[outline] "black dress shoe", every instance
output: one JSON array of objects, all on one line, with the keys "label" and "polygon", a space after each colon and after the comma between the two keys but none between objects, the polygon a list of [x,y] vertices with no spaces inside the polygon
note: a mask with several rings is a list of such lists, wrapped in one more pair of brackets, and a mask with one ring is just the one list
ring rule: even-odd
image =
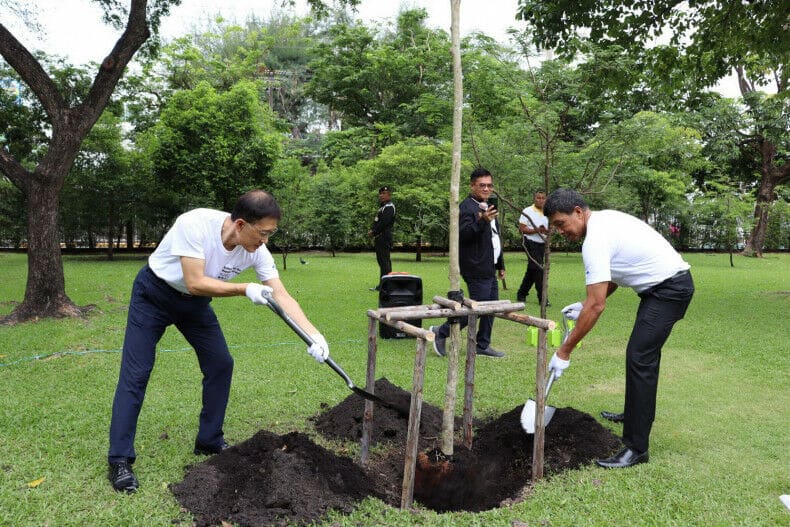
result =
[{"label": "black dress shoe", "polygon": [[648,452],[638,453],[626,447],[612,457],[597,460],[596,464],[601,467],[608,468],[627,468],[642,463],[648,462],[649,458]]},{"label": "black dress shoe", "polygon": [[226,449],[230,446],[222,438],[220,445],[206,445],[200,442],[196,439],[195,441],[194,452],[195,455],[210,455],[217,454]]},{"label": "black dress shoe", "polygon": [[603,418],[616,423],[622,423],[624,420],[624,413],[618,413],[606,411],[601,411],[601,415]]},{"label": "black dress shoe", "polygon": [[138,489],[139,485],[138,481],[129,463],[123,460],[122,462],[110,463],[108,473],[108,478],[115,490],[119,492],[134,493]]}]

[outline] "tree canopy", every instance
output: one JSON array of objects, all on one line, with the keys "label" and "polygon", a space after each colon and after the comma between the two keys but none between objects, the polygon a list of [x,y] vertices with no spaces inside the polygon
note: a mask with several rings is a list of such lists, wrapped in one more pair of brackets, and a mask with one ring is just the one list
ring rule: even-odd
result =
[{"label": "tree canopy", "polygon": [[[355,22],[344,10],[324,9],[322,19],[279,14],[266,18],[256,14],[241,22],[214,18],[167,43],[149,36],[176,1],[103,1],[108,21],[128,28],[103,64],[77,65],[26,50],[0,25],[0,76],[20,89],[0,93],[0,242],[28,249],[30,270],[25,300],[13,315],[19,319],[80,313],[66,295],[60,260],[61,245],[134,249],[155,244],[178,214],[198,205],[228,210],[239,194],[253,186],[270,189],[283,205],[282,231],[271,243],[286,256],[296,248],[360,249],[370,242],[364,234],[376,209],[376,188],[392,184],[399,218],[394,241],[420,254],[424,247],[449,246],[448,176],[456,162],[452,155],[454,98],[448,34],[427,26],[425,9],[404,9],[392,23]],[[681,227],[676,246],[720,249],[786,247],[789,229],[787,199],[789,112],[784,64],[788,44],[769,29],[776,25],[775,2],[752,2],[716,11],[712,2],[697,2],[682,10],[676,2],[651,3],[659,10],[648,17],[645,2],[605,2],[595,3],[521,2],[518,14],[535,25],[506,45],[480,33],[467,36],[460,44],[462,68],[463,174],[482,164],[495,174],[502,211],[504,246],[519,247],[518,214],[535,190],[571,186],[584,192],[595,207],[616,207],[641,217],[669,236],[668,226]],[[730,66],[740,75],[743,97],[730,101],[706,89]],[[534,45],[557,48],[557,58],[533,62]],[[777,83],[778,93],[761,89],[769,79]],[[731,43],[722,41],[727,30],[737,33]],[[140,68],[125,70],[135,56]],[[719,23],[721,33],[704,39]],[[759,20],[753,35],[746,30]]]}]

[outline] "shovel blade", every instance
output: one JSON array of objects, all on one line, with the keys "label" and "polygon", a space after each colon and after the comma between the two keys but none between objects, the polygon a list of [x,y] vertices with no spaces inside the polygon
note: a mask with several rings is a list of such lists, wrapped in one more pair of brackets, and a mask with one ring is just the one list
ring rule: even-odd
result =
[{"label": "shovel blade", "polygon": [[[531,434],[535,433],[537,405],[535,401],[529,398],[522,409],[521,418],[521,424],[526,433]],[[552,418],[556,409],[555,407],[547,405],[544,410],[544,426],[548,425]]]}]

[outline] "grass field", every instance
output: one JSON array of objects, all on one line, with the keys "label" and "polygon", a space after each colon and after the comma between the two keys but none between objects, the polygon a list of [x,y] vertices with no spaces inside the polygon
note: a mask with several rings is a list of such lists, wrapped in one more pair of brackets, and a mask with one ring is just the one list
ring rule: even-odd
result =
[{"label": "grass field", "polygon": [[[420,508],[403,512],[369,498],[350,516],[331,516],[323,525],[536,526],[675,526],[790,525],[790,515],[777,498],[790,492],[790,254],[770,254],[762,259],[736,258],[733,269],[726,254],[688,254],[698,291],[684,320],[678,324],[664,350],[656,421],[652,432],[650,463],[617,472],[591,466],[541,481],[521,504],[485,512],[439,514]],[[183,478],[185,466],[202,460],[191,453],[200,408],[200,375],[195,356],[177,330],[168,330],[162,341],[138,427],[136,471],[142,488],[131,497],[113,492],[106,478],[106,453],[110,410],[117,376],[131,284],[144,259],[130,258],[108,262],[92,257],[65,256],[66,291],[76,304],[97,306],[86,319],[48,320],[0,329],[0,526],[142,526],[191,525],[191,515],[182,511],[166,486]],[[224,430],[229,443],[244,441],[262,428],[276,432],[305,431],[321,444],[356,456],[357,445],[331,443],[315,435],[309,418],[320,411],[321,402],[334,406],[351,393],[330,369],[314,362],[291,331],[267,309],[240,297],[213,301],[235,360],[234,382]],[[359,385],[365,382],[367,310],[377,306],[377,296],[368,290],[378,272],[373,254],[305,254],[291,254],[281,278],[329,342],[332,355]],[[612,295],[602,319],[573,357],[571,367],[551,391],[551,404],[572,407],[597,417],[600,410],[622,408],[624,352],[638,297],[626,289]],[[532,393],[535,351],[525,345],[525,326],[497,319],[492,345],[508,353],[506,358],[477,360],[475,409],[479,414],[499,415],[523,403]],[[559,320],[561,307],[584,297],[581,255],[558,253],[552,259],[549,318]],[[414,340],[380,340],[378,374],[406,389],[411,387]],[[429,255],[417,264],[409,254],[394,254],[393,268],[422,276],[425,301],[448,290],[447,257]],[[0,253],[0,315],[8,313],[23,298],[27,268],[25,255]],[[431,353],[426,364],[425,401],[441,406],[447,362]],[[513,300],[526,263],[522,254],[507,254],[509,288],[499,296]],[[534,293],[527,301],[527,313],[538,314]],[[603,422],[618,434],[620,426]],[[239,280],[253,280],[247,271]]]}]

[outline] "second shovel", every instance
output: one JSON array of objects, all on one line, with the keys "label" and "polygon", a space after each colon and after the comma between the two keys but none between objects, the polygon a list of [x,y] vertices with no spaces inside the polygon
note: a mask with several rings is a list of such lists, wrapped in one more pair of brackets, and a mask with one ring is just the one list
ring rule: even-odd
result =
[{"label": "second shovel", "polygon": [[[535,432],[537,405],[535,401],[529,398],[522,409],[521,418],[521,424],[523,429],[529,434],[534,434]],[[544,426],[549,424],[553,416],[556,409],[555,407],[546,405],[544,411]],[[552,368],[549,373],[549,377],[545,391],[545,396],[547,400],[552,385],[555,378],[555,372]]]}]

